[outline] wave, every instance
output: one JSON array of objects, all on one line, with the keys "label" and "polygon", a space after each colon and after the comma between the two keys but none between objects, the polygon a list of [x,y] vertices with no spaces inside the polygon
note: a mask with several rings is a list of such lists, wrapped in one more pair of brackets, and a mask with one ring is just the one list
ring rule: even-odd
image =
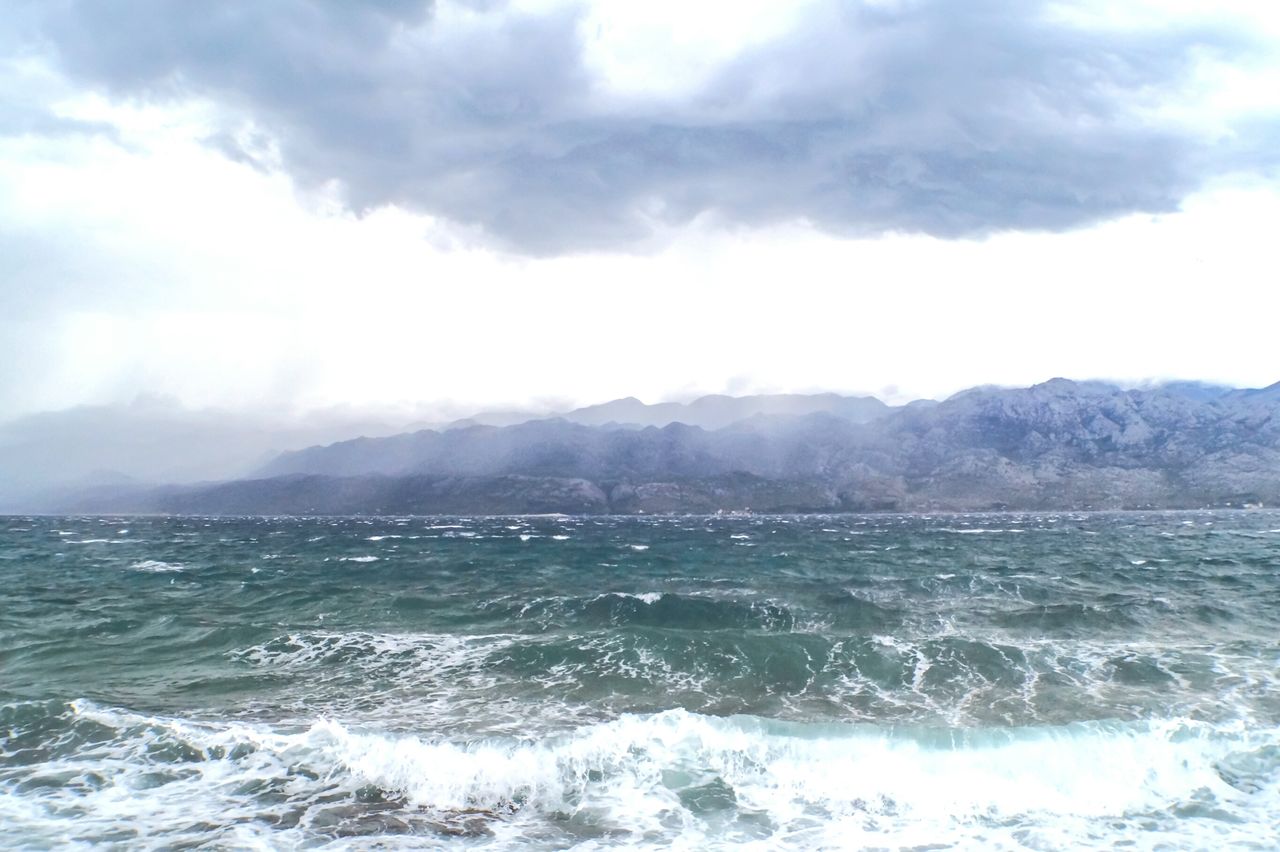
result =
[{"label": "wave", "polygon": [[[30,759],[18,765],[6,761],[10,795],[0,798],[0,819],[20,836],[101,842],[124,824],[168,844],[208,839],[210,827],[256,835],[258,843],[293,845],[387,828],[389,818],[409,834],[456,834],[460,824],[497,846],[563,848],[590,837],[613,844],[725,846],[754,839],[764,847],[891,845],[968,842],[990,845],[1099,845],[1139,830],[1155,846],[1267,845],[1270,826],[1280,819],[1280,731],[1173,719],[1137,723],[1089,722],[1057,727],[994,729],[895,728],[788,723],[747,716],[719,718],[678,711],[623,716],[550,737],[523,736],[451,742],[425,733],[394,735],[322,719],[304,727],[152,716],[80,701],[58,707],[9,705],[0,715]],[[75,821],[58,820],[55,814],[77,812]]]},{"label": "wave", "polygon": [[1009,534],[1024,533],[1028,530],[1020,528],[990,528],[968,527],[963,528],[945,527],[940,527],[935,531],[959,534]]},{"label": "wave", "polygon": [[844,629],[852,629],[879,633],[888,631],[902,624],[906,616],[906,611],[901,607],[879,604],[853,592],[846,591],[841,593],[826,595],[823,599],[824,609],[823,616],[830,619],[832,626]]},{"label": "wave", "polygon": [[1039,632],[1056,631],[1060,632],[1135,627],[1139,622],[1136,616],[1147,604],[1123,602],[1118,604],[1076,603],[1047,604],[1014,609],[1001,610],[992,614],[991,619],[997,626],[1015,629],[1030,629]]},{"label": "wave", "polygon": [[744,600],[719,596],[649,591],[639,593],[609,592],[587,597],[562,596],[541,598],[517,604],[507,601],[491,603],[490,608],[516,623],[533,621],[543,629],[580,626],[601,627],[643,626],[708,631],[731,629],[771,631],[789,631],[796,626],[796,616],[784,605],[764,600]]},{"label": "wave", "polygon": [[564,724],[601,709],[622,712],[673,707],[718,714],[751,713],[791,719],[831,718],[917,724],[978,725],[1027,725],[1103,716],[1133,719],[1164,712],[1207,716],[1267,709],[1277,682],[1274,643],[1174,648],[1143,642],[1027,640],[1003,642],[960,635],[908,638],[893,633],[844,637],[802,632],[714,631],[696,632],[632,626],[624,630],[559,633],[432,634],[306,631],[283,636],[230,654],[234,660],[299,684],[310,706],[332,707],[337,713],[374,703],[391,719],[410,707],[418,719],[428,718],[446,730],[479,733],[516,730],[535,713],[537,724]]},{"label": "wave", "polygon": [[129,567],[133,570],[151,573],[163,573],[180,572],[186,570],[184,565],[157,560],[147,559],[131,564]]},{"label": "wave", "polygon": [[370,664],[413,680],[419,680],[432,674],[455,673],[466,666],[484,663],[494,652],[502,650],[522,637],[516,634],[465,635],[453,634],[396,634],[359,631],[351,632],[314,631],[290,634],[232,653],[232,657],[258,666],[288,670],[307,670],[318,667],[334,670],[353,663],[359,677],[371,675]]}]

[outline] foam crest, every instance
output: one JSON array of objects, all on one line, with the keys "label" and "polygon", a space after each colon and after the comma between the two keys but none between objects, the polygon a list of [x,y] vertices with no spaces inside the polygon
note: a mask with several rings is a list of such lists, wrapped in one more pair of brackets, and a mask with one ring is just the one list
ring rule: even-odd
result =
[{"label": "foam crest", "polygon": [[[559,820],[582,820],[619,837],[714,845],[734,837],[715,815],[726,808],[752,818],[774,845],[813,844],[815,832],[854,831],[862,841],[889,844],[964,837],[996,843],[1015,827],[1026,837],[1088,842],[1141,827],[1154,841],[1216,837],[1220,843],[1261,841],[1260,828],[1280,818],[1280,731],[1169,720],[1135,724],[1101,723],[1022,729],[894,729],[776,722],[753,717],[716,718],[679,711],[622,717],[542,740],[512,737],[462,741],[353,729],[330,719],[292,730],[257,723],[205,722],[143,715],[81,701],[70,706],[58,731],[49,731],[45,763],[6,771],[0,815],[18,830],[36,832],[58,813],[78,812],[75,839],[93,842],[97,832],[130,820],[144,834],[176,841],[199,819],[252,829],[293,846],[335,824],[332,810],[374,798],[426,831],[459,814],[477,815],[493,839],[542,836]],[[62,778],[58,785],[31,783],[42,776]]]},{"label": "foam crest", "polygon": [[[613,621],[642,626],[639,633],[611,631],[463,634],[309,631],[289,634],[228,654],[240,663],[293,676],[310,691],[307,705],[338,713],[377,706],[379,718],[424,717],[452,732],[514,731],[533,721],[559,729],[571,720],[606,708],[611,712],[654,709],[653,691],[661,690],[664,706],[696,711],[761,713],[791,720],[831,720],[950,726],[1056,724],[1093,715],[1130,720],[1164,714],[1265,721],[1277,680],[1270,658],[1275,645],[1172,649],[1156,643],[1052,640],[1000,642],[963,635],[909,638],[888,633],[843,638],[809,632],[652,630],[645,625],[677,624],[685,603],[669,593],[647,601],[638,596],[609,592],[590,606],[597,622]],[[543,622],[587,601],[557,598],[540,604],[553,610],[526,617]]]},{"label": "foam crest", "polygon": [[515,614],[520,618],[536,621],[545,627],[556,625],[613,626],[632,625],[703,630],[736,629],[774,631],[787,631],[795,626],[795,615],[784,605],[767,600],[758,600],[706,593],[680,593],[653,591],[633,592],[610,591],[588,597],[556,596],[538,598],[521,604]]},{"label": "foam crest", "polygon": [[606,599],[611,596],[635,599],[650,605],[658,602],[663,596],[663,592],[649,592],[637,593],[616,592],[602,594],[595,599],[596,601]]},{"label": "foam crest", "polygon": [[290,634],[232,653],[233,657],[261,667],[285,669],[308,669],[338,663],[356,663],[356,674],[372,674],[371,667],[395,670],[402,676],[418,677],[453,670],[482,661],[495,651],[507,647],[520,638],[517,634],[470,635],[419,633],[394,634],[359,631],[352,632],[317,631]]},{"label": "foam crest", "polygon": [[[945,831],[957,824],[1030,818],[1125,819],[1140,813],[1152,818],[1183,803],[1212,801],[1226,812],[1276,806],[1274,761],[1266,789],[1249,794],[1229,784],[1216,763],[1254,745],[1247,736],[1181,721],[1136,725],[1083,724],[1060,728],[971,731],[923,731],[893,735],[877,728],[853,729],[772,723],[749,717],[724,720],[673,711],[652,716],[625,717],[549,743],[459,746],[406,739],[394,745],[334,728],[324,733],[335,738],[337,760],[370,782],[399,790],[421,807],[506,809],[514,804],[560,809],[575,801],[607,810],[625,801],[639,806],[643,814],[613,813],[621,826],[672,807],[682,791],[718,781],[729,790],[740,809],[765,813],[778,826],[822,816],[863,817],[889,839],[903,823]],[[1274,731],[1264,741],[1275,743]]]},{"label": "foam crest", "polygon": [[185,566],[180,564],[167,562],[159,560],[148,559],[133,563],[129,567],[133,570],[150,573],[163,573],[180,572],[185,570]]}]

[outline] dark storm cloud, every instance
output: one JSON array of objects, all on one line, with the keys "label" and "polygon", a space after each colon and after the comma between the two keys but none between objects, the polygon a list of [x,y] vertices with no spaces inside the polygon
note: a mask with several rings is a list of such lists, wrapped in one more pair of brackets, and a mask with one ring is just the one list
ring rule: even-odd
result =
[{"label": "dark storm cloud", "polygon": [[[1128,213],[1170,211],[1209,178],[1238,169],[1270,167],[1275,161],[1246,134],[1224,144],[1142,119],[1140,111],[1179,90],[1199,57],[1210,54],[1237,60],[1255,49],[1245,35],[1227,28],[1087,29],[1053,19],[1048,4],[1028,0],[833,4],[816,9],[789,34],[745,52],[689,93],[659,98],[612,98],[600,92],[582,61],[584,30],[575,11],[529,17],[496,3],[470,4],[482,17],[471,26],[445,28],[424,3],[285,0],[192,5],[184,0],[65,0],[28,7],[37,44],[71,78],[121,95],[161,98],[203,95],[243,111],[277,141],[284,168],[307,184],[337,179],[356,210],[393,202],[480,227],[516,250],[538,253],[641,245],[658,224],[681,224],[704,212],[729,224],[805,219],[835,233],[923,232],[946,237],[977,236],[1004,229],[1065,229]],[[210,143],[226,151],[232,137],[218,134]]]}]

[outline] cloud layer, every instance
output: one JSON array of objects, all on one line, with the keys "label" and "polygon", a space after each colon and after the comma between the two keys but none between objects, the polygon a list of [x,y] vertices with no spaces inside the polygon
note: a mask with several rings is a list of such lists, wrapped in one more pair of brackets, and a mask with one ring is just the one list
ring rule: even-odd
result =
[{"label": "cloud layer", "polygon": [[[1257,47],[1241,30],[1201,24],[1140,28],[1074,23],[1049,2],[1003,0],[814,3],[774,37],[751,44],[678,90],[619,91],[587,60],[594,36],[583,5],[531,10],[497,3],[431,6],[407,0],[352,4],[331,0],[226,3],[194,8],[181,0],[62,0],[22,6],[5,40],[50,63],[75,84],[153,103],[206,99],[224,108],[228,123],[208,143],[267,169],[282,168],[303,185],[333,184],[356,211],[394,204],[478,228],[507,248],[530,254],[645,248],[656,235],[700,217],[730,225],[806,221],[832,233],[862,235],[899,231],[962,238],[1006,230],[1064,230],[1135,212],[1168,212],[1209,180],[1236,171],[1275,168],[1264,144],[1269,116],[1219,135],[1160,117],[1207,59],[1244,62]],[[6,123],[41,127],[29,104]]]}]

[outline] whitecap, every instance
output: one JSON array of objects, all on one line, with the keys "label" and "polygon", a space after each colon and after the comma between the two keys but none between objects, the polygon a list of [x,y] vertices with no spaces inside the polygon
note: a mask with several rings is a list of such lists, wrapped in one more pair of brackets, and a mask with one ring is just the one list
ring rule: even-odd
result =
[{"label": "whitecap", "polygon": [[145,572],[156,573],[160,573],[179,572],[185,570],[185,566],[180,564],[170,563],[158,560],[143,560],[130,565],[131,569]]},{"label": "whitecap", "polygon": [[1027,530],[1014,528],[961,528],[941,527],[937,531],[961,534],[990,534],[1013,533],[1023,533]]},{"label": "whitecap", "polygon": [[[428,733],[393,733],[328,719],[295,726],[150,716],[80,701],[72,704],[69,725],[85,720],[95,726],[94,746],[15,770],[31,777],[97,778],[96,784],[17,785],[0,802],[0,816],[9,831],[43,845],[93,842],[127,825],[172,844],[207,840],[208,825],[232,825],[261,835],[223,835],[228,845],[299,846],[330,808],[354,801],[358,791],[371,788],[405,804],[389,812],[398,820],[437,819],[464,812],[489,820],[499,847],[565,847],[565,837],[548,833],[568,815],[604,833],[618,832],[653,848],[723,848],[735,842],[689,808],[687,794],[723,789],[727,807],[757,819],[759,848],[919,847],[944,843],[965,848],[991,848],[1105,846],[1141,835],[1144,846],[1186,848],[1269,847],[1279,812],[1271,753],[1280,745],[1280,729],[1206,724],[1178,718],[1136,723],[1088,722],[1056,727],[983,729],[912,729],[788,723],[747,716],[713,717],[680,710],[622,716],[553,735],[450,739]],[[246,790],[288,790],[288,796],[252,797]],[[166,753],[186,755],[177,769]]]},{"label": "whitecap", "polygon": [[600,600],[611,597],[628,598],[641,601],[649,606],[659,601],[663,596],[663,592],[648,592],[638,593],[616,592],[612,592],[599,595],[593,600]]}]

